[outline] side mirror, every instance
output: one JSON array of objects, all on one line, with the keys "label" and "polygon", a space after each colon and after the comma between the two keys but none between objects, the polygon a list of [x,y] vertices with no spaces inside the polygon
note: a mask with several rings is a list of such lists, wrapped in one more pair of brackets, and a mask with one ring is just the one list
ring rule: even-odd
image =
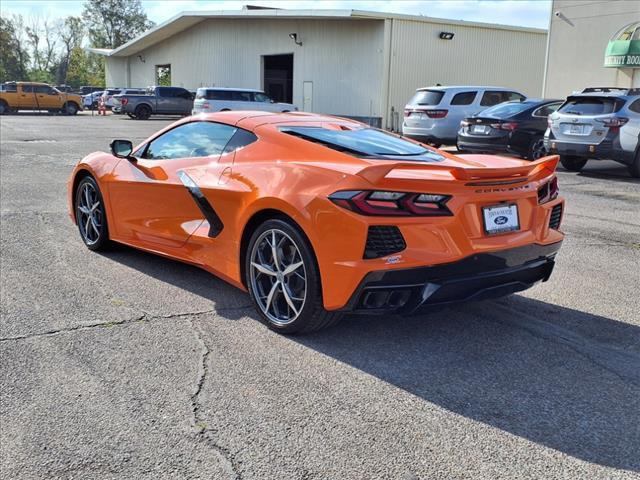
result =
[{"label": "side mirror", "polygon": [[119,158],[123,158],[130,159],[131,154],[133,150],[133,146],[131,141],[127,140],[116,139],[111,142],[110,147],[111,151],[113,155]]}]

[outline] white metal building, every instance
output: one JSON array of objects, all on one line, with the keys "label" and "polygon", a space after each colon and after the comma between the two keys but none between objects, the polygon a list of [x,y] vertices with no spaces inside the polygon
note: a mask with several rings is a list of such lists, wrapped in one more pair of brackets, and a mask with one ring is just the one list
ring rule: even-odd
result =
[{"label": "white metal building", "polygon": [[[640,87],[640,28],[630,29],[640,21],[640,0],[615,1],[611,0],[553,0],[549,32],[548,57],[545,75],[544,96],[552,98],[563,98],[574,91],[578,91],[586,87]],[[625,27],[630,27],[629,31],[625,33]],[[618,51],[607,52],[611,48]]]},{"label": "white metal building", "polygon": [[541,94],[545,57],[546,34],[544,30],[438,19],[424,17],[349,10],[290,10],[245,8],[240,11],[186,12],[179,15],[114,50],[94,50],[107,56],[106,81],[108,86],[146,86],[158,83],[158,70],[170,71],[171,84],[191,89],[203,86],[261,88],[277,100],[293,102],[302,110],[360,118],[388,128],[397,127],[405,104],[416,88],[438,84],[446,85],[483,84],[510,87],[533,97]]}]

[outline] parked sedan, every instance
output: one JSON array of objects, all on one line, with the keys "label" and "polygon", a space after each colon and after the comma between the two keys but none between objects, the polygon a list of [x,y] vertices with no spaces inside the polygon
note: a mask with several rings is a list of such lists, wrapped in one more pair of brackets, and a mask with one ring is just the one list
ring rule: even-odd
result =
[{"label": "parked sedan", "polygon": [[535,160],[545,155],[544,136],[547,126],[547,117],[558,109],[563,101],[559,100],[530,99],[522,102],[511,102],[503,103],[487,109],[473,116],[467,117],[461,122],[457,142],[458,149],[474,152],[504,152],[513,153],[524,158]]}]

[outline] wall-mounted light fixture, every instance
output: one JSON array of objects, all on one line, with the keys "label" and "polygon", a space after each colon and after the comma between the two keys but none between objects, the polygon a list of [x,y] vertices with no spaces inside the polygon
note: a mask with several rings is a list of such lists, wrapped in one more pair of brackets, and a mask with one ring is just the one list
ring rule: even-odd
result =
[{"label": "wall-mounted light fixture", "polygon": [[294,42],[296,45],[301,46],[302,46],[302,41],[298,41],[298,34],[296,33],[290,33],[289,36]]},{"label": "wall-mounted light fixture", "polygon": [[556,17],[562,20],[568,24],[573,27],[575,26],[573,22],[560,11],[553,12]]},{"label": "wall-mounted light fixture", "polygon": [[140,54],[136,57],[143,63],[147,62],[146,61],[144,55]]},{"label": "wall-mounted light fixture", "polygon": [[440,32],[439,37],[440,39],[447,40],[451,40],[453,39],[455,34],[451,32],[446,32],[442,31],[444,32]]}]

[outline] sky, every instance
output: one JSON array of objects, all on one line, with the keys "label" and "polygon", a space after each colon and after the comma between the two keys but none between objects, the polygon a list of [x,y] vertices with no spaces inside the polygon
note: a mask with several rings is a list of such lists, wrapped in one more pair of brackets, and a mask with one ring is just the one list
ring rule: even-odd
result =
[{"label": "sky", "polygon": [[[211,10],[239,10],[246,4],[293,9],[344,9],[367,10],[429,16],[433,17],[540,28],[548,28],[551,7],[551,0],[429,0],[425,1],[409,0],[359,0],[355,1],[339,0],[320,0],[316,1],[296,0],[247,0],[239,1],[219,0],[142,0],[143,6],[149,18],[157,24],[164,22],[182,11]],[[2,15],[20,14],[25,15],[35,15],[52,19],[81,14],[84,2],[80,0],[0,0],[0,11]]]}]

